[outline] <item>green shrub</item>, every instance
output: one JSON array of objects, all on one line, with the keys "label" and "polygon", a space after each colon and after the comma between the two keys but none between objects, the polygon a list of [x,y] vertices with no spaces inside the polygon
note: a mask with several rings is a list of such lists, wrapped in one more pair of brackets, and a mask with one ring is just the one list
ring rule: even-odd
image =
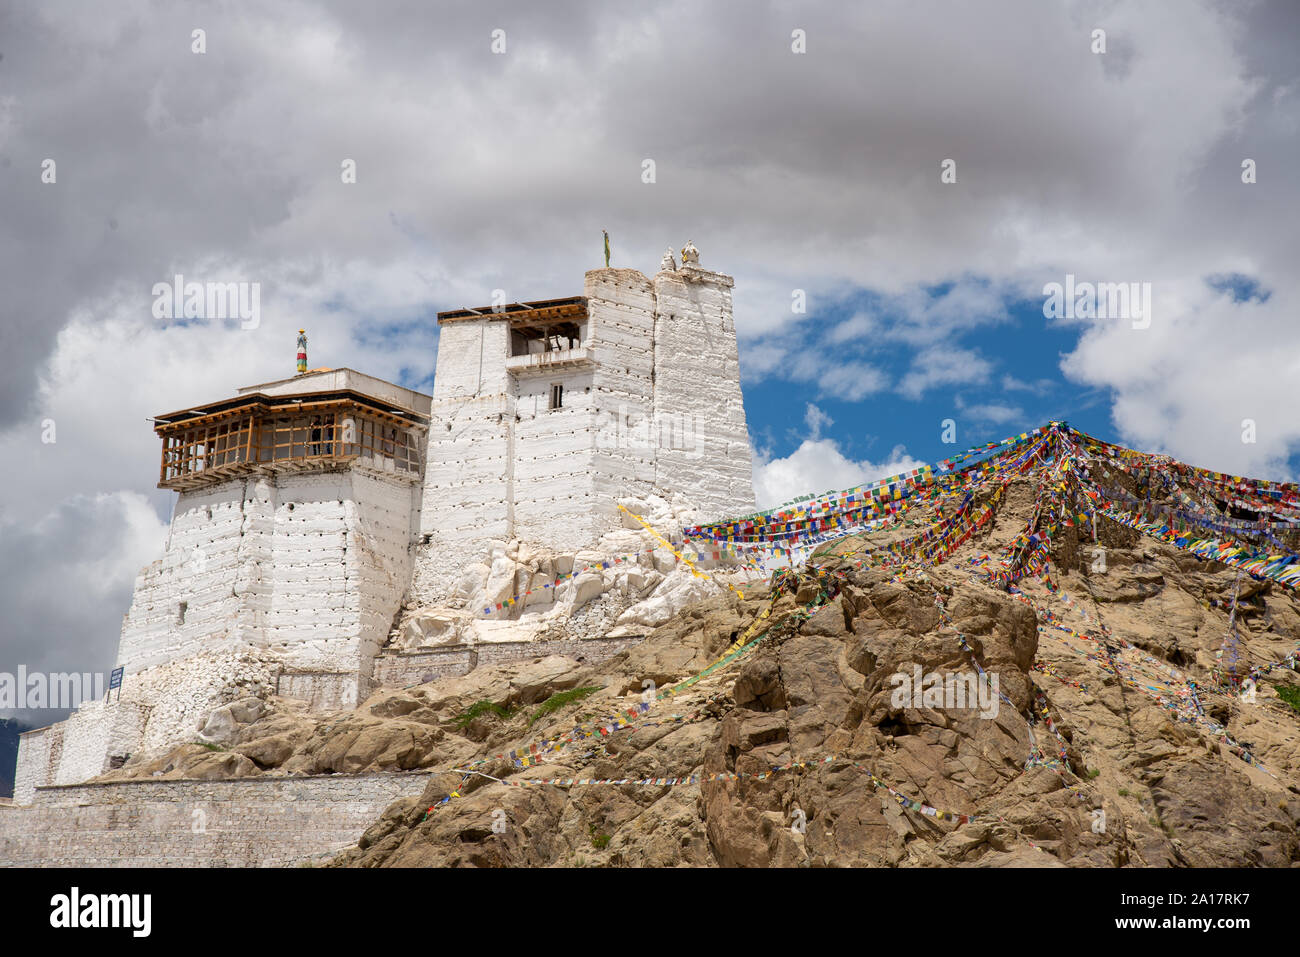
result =
[{"label": "green shrub", "polygon": [[477,718],[489,713],[494,714],[501,718],[508,718],[513,714],[513,710],[509,708],[486,699],[477,702],[468,709],[456,717],[454,723],[457,728],[464,729]]},{"label": "green shrub", "polygon": [[553,694],[541,704],[529,719],[528,723],[529,727],[541,718],[554,713],[569,704],[583,699],[600,690],[601,686],[586,686]]},{"label": "green shrub", "polygon": [[1296,711],[1300,712],[1300,687],[1294,686],[1273,685],[1280,699]]}]

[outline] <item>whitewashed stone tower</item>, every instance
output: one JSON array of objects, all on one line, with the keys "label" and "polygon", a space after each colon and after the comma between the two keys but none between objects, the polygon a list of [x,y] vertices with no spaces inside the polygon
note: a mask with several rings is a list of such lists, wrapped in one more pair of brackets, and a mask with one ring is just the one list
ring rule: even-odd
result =
[{"label": "whitewashed stone tower", "polygon": [[277,693],[306,700],[317,709],[353,708],[369,692],[371,669],[411,578],[430,397],[349,369],[319,370],[238,390],[236,396],[157,417],[156,430],[163,442],[159,486],[179,492],[163,556],[140,572],[120,637],[117,662],[126,672],[120,693],[85,703],[64,722],[23,735],[14,794],[24,804],[40,784],[72,784],[107,771],[114,760],[193,739],[208,712],[237,694]]},{"label": "whitewashed stone tower", "polygon": [[706,520],[753,510],[751,453],[740,383],[730,277],[701,268],[694,246],[686,247],[680,269],[667,254],[653,280],[632,269],[605,268],[587,271],[583,296],[442,312],[421,521],[428,556],[444,557],[445,581],[453,579],[458,561],[480,560],[486,543],[519,540],[559,549],[587,547],[620,523],[616,502],[620,497],[681,493]]},{"label": "whitewashed stone tower", "polygon": [[282,663],[281,692],[297,692],[325,707],[354,707],[410,578],[414,529],[417,521],[429,397],[350,369],[330,369],[239,389],[236,397],[159,417],[155,426],[164,443],[159,486],[179,491],[163,558],[141,572],[121,636],[117,661],[130,673],[196,654],[227,648],[273,648]]}]

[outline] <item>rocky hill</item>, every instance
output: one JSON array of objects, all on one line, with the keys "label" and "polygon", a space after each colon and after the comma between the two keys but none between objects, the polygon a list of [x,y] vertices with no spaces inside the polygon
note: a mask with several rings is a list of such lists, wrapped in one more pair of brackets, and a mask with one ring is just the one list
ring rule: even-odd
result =
[{"label": "rocky hill", "polygon": [[1300,679],[1295,670],[1300,614],[1294,591],[1295,487],[1232,479],[1121,449],[1055,424],[907,477],[689,534],[793,552],[798,566],[742,583],[732,577],[619,655],[595,665],[552,656],[375,695],[356,711],[320,718],[283,699],[237,701],[208,722],[209,739],[107,776],[222,777],[423,768],[438,770],[423,795],[394,803],[335,866],[1291,866],[1300,861]]}]

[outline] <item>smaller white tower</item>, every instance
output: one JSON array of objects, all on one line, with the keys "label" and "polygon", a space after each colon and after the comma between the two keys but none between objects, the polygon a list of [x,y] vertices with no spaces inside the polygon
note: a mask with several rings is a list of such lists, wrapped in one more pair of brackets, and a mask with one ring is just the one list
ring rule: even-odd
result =
[{"label": "smaller white tower", "polygon": [[23,736],[15,793],[26,804],[40,785],[77,783],[102,773],[132,753],[154,753],[195,738],[197,723],[214,708],[253,692],[305,699],[317,709],[352,708],[370,693],[371,669],[411,578],[430,397],[346,368],[311,372],[238,390],[234,396],[157,417],[155,429],[162,441],[159,486],[179,492],[163,556],[141,571],[123,624],[116,663],[126,670],[119,696],[86,702],[65,721]]}]

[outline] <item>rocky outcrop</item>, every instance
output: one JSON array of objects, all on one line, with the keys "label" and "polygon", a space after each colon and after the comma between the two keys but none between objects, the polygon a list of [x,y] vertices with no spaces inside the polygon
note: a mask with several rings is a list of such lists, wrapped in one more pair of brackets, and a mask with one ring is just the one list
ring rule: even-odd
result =
[{"label": "rocky outcrop", "polygon": [[[524,640],[643,636],[673,618],[689,605],[722,592],[715,580],[693,574],[661,540],[644,529],[632,514],[643,517],[664,536],[679,538],[682,527],[695,519],[696,511],[678,495],[672,501],[655,495],[643,499],[626,497],[623,527],[604,535],[589,549],[558,552],[523,541],[493,542],[481,562],[467,564],[449,587],[436,576],[425,582],[424,571],[439,565],[435,554],[418,564],[416,578],[386,647],[393,651]],[[740,563],[735,555],[692,555],[692,565],[715,572],[735,571]]]},{"label": "rocky outcrop", "polygon": [[[860,541],[844,541],[818,563],[821,572],[716,593],[677,609],[640,643],[597,665],[556,657],[478,669],[465,676],[377,694],[356,711],[311,718],[292,702],[273,699],[263,714],[237,700],[210,717],[203,733],[214,743],[189,745],[153,765],[126,766],[117,776],[314,775],[421,768],[435,770],[423,795],[393,803],[336,866],[1291,866],[1300,861],[1300,716],[1278,692],[1300,685],[1293,670],[1272,669],[1251,703],[1209,689],[1208,674],[1223,636],[1235,573],[1156,543],[1110,544],[1104,574],[1069,562],[1069,552],[1086,556],[1092,542],[1070,537],[1056,544],[1060,569],[1056,591],[1027,578],[1016,596],[976,580],[964,558],[991,550],[1016,534],[1033,499],[1011,494],[994,522],[945,564],[908,574],[860,565]],[[1261,585],[1240,593],[1238,622],[1253,660],[1280,661],[1300,640],[1300,607],[1285,588]],[[989,707],[900,693],[900,674],[975,680],[977,665],[998,690]],[[1170,704],[1178,688],[1170,673],[1197,676],[1207,719],[1189,723]],[[716,664],[737,641],[762,637],[751,649],[664,698],[655,696]]]},{"label": "rocky outcrop", "polygon": [[[496,865],[888,866],[1289,866],[1299,861],[1300,717],[1274,690],[1298,684],[1291,670],[1271,671],[1254,705],[1203,690],[1229,739],[1182,720],[1138,679],[1176,668],[1205,678],[1226,627],[1226,611],[1212,602],[1232,593],[1232,572],[1102,524],[1109,565],[1102,574],[1078,566],[1061,574],[1056,593],[1028,579],[1019,598],[962,574],[963,556],[992,549],[1017,531],[1033,499],[1014,487],[995,523],[945,565],[912,577],[856,565],[852,557],[827,562],[842,576],[839,593],[798,613],[817,591],[815,584],[775,599],[768,636],[750,654],[655,708],[642,725],[551,752],[528,769],[494,756],[571,729],[582,713],[528,729],[492,718],[475,756],[484,775],[437,774],[420,801],[396,805],[339,864],[359,866]],[[699,672],[760,616],[767,592],[751,586],[744,601],[716,597],[680,612],[635,649],[573,678],[602,688],[582,709],[598,716],[625,710],[649,677],[660,687]],[[1002,692],[996,714],[894,698],[896,674],[971,674],[974,657]],[[1238,599],[1248,643],[1259,657],[1278,661],[1300,641],[1295,599],[1263,585]],[[1077,532],[1056,547],[1062,567],[1089,550]],[[506,787],[493,780],[560,779],[560,783]],[[1043,611],[1089,638],[1078,639],[1050,624]],[[1110,646],[1098,641],[1097,616],[1109,627]],[[1246,746],[1258,767],[1233,752]]]}]

